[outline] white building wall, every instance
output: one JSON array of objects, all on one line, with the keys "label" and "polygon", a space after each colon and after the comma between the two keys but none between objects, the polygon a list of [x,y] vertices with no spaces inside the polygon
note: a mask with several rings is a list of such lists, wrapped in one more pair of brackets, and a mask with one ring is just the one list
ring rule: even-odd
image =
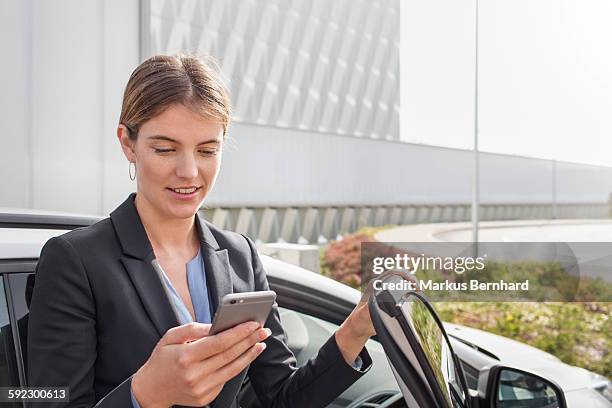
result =
[{"label": "white building wall", "polygon": [[[131,72],[140,61],[140,13],[138,0],[5,0],[0,3],[0,46],[5,56],[0,67],[0,79],[3,91],[0,95],[0,174],[0,207],[19,207],[106,214],[118,205],[135,186],[128,178],[128,168],[115,135],[123,88]],[[211,206],[233,206],[378,205],[470,202],[472,152],[325,132],[318,129],[302,130],[236,122],[230,129],[230,143],[226,147],[220,176],[207,204]],[[553,192],[552,161],[484,153],[482,157],[482,203],[551,203]],[[606,202],[612,189],[612,169],[578,164],[557,163],[557,202]],[[310,115],[307,101],[303,116],[314,120]]]},{"label": "white building wall", "polygon": [[0,66],[0,85],[3,90],[0,94],[0,139],[2,146],[0,150],[0,188],[2,205],[9,205],[17,207],[30,207],[32,202],[31,185],[32,176],[31,171],[31,164],[32,160],[30,152],[31,143],[30,120],[31,54],[31,8],[29,2],[25,1],[12,0],[0,2],[0,48],[4,54]]},{"label": "white building wall", "polygon": [[[240,124],[233,124],[230,129],[229,140],[224,152],[221,172],[208,201],[208,206],[286,206],[369,205],[469,203],[471,198],[473,152],[464,150],[319,133]],[[485,153],[481,153],[481,195],[483,203],[551,203],[553,196],[553,162],[549,160]],[[612,168],[573,163],[557,162],[557,202],[562,203],[605,203],[612,190]]]},{"label": "white building wall", "polygon": [[35,0],[5,0],[0,3],[0,46],[7,60],[3,61],[0,74],[4,91],[0,95],[2,118],[0,122],[0,138],[4,147],[0,154],[0,186],[4,192],[0,206],[50,209],[102,214],[130,189],[128,184],[116,184],[120,162],[125,169],[114,133],[119,114],[122,90],[126,79],[139,62],[139,15],[138,0],[67,0],[57,1]]},{"label": "white building wall", "polygon": [[326,132],[378,139],[399,140],[399,0],[301,0],[297,1],[275,0],[144,0],[142,36],[147,39],[143,46],[144,55],[186,52],[215,56],[232,92],[235,118],[242,123],[262,124],[276,127]]}]

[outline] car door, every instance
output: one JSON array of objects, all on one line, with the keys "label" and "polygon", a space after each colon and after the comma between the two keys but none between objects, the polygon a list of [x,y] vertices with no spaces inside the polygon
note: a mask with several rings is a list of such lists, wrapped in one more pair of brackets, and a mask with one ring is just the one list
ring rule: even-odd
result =
[{"label": "car door", "polygon": [[21,304],[25,302],[24,286],[20,288],[19,283],[25,284],[27,280],[27,274],[13,272],[21,270],[24,264],[31,265],[31,262],[11,261],[0,261],[0,386],[3,390],[0,396],[0,406],[5,407],[23,408],[24,402],[11,397],[7,387],[13,388],[26,386],[24,366],[23,362],[25,358],[25,343],[20,342],[25,339],[25,331],[27,331],[27,310],[24,314]]},{"label": "car door", "polygon": [[[295,353],[298,366],[305,364],[318,353],[319,349],[338,328],[354,307],[354,304],[325,291],[315,285],[304,285],[298,280],[291,279],[281,273],[268,274],[268,279],[272,290],[276,291],[281,321],[287,336],[288,347]],[[380,343],[372,338],[366,345],[373,362],[372,366],[368,373],[357,381],[330,404],[329,408],[406,408]],[[241,393],[241,406],[245,408],[256,408],[261,406],[248,380]],[[270,268],[276,267],[268,264]]]},{"label": "car door", "polygon": [[369,309],[380,342],[381,342],[408,407],[441,408],[561,408],[566,407],[564,396],[559,387],[551,381],[516,368],[494,365],[479,372],[478,390],[470,394],[460,362],[452,347],[448,337],[434,308],[421,292],[411,291],[385,290],[385,284],[390,283],[389,288],[398,287],[397,282],[403,278],[401,274],[390,273],[379,279],[378,290],[374,290],[369,300]]}]

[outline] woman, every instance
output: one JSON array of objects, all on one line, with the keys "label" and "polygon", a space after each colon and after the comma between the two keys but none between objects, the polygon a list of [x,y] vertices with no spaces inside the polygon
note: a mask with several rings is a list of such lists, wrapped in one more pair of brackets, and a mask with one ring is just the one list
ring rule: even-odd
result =
[{"label": "woman", "polygon": [[[229,95],[213,70],[197,58],[186,56],[155,56],[142,63],[132,74],[126,87],[117,135],[129,163],[130,177],[137,180],[137,194],[132,194],[105,220],[49,240],[41,252],[30,310],[28,346],[28,377],[30,386],[69,386],[70,407],[168,407],[172,405],[226,407],[238,407],[237,394],[248,370],[256,394],[264,405],[278,407],[314,407],[326,405],[369,369],[372,361],[363,345],[374,332],[365,302],[359,305],[320,350],[317,357],[298,370],[275,306],[263,328],[251,321],[208,337],[209,323],[221,297],[227,293],[268,290],[268,282],[252,241],[242,235],[216,228],[198,215],[198,210],[215,183],[230,120]],[[158,275],[150,264],[156,258],[165,273]],[[60,402],[47,406],[66,406]]]}]

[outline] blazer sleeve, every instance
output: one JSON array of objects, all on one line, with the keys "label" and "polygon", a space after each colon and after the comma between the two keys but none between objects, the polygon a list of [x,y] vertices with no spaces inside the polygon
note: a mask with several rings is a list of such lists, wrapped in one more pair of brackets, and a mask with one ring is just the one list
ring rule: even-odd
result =
[{"label": "blazer sleeve", "polygon": [[[69,402],[53,402],[45,403],[45,407],[72,407],[76,408],[107,407],[132,408],[130,395],[131,377],[128,378],[97,403],[94,386],[94,374],[96,355],[96,314],[94,298],[84,266],[76,250],[67,240],[60,236],[50,239],[44,246],[37,266],[35,284],[31,302],[28,326],[28,386],[68,387]],[[33,403],[31,407],[37,407],[41,403]]]},{"label": "blazer sleeve", "polygon": [[[364,346],[359,355],[362,361],[362,369],[358,370],[345,362],[333,334],[320,349],[317,355],[298,369],[296,358],[287,345],[287,337],[281,324],[278,309],[275,304],[264,326],[271,329],[272,333],[265,341],[267,346],[263,353],[250,365],[249,374],[255,392],[264,406],[277,408],[284,407],[325,407],[371,368],[372,360]],[[255,281],[255,291],[270,290],[263,266],[252,241],[245,236],[250,247]]]}]

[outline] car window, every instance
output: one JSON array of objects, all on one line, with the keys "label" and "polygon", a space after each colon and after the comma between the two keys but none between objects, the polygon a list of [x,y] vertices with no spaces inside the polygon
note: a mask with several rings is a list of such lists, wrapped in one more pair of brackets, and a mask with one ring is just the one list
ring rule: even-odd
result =
[{"label": "car window", "polygon": [[460,360],[466,380],[467,385],[469,389],[473,390],[477,390],[478,383],[479,371],[462,360]]},{"label": "car window", "polygon": [[402,310],[419,345],[425,358],[421,364],[429,364],[442,393],[449,405],[456,406],[466,406],[466,396],[463,390],[462,384],[459,378],[460,374],[456,367],[453,352],[449,344],[444,335],[443,329],[430,310],[425,303],[418,301],[408,300],[402,303]]},{"label": "car window", "polygon": [[15,318],[18,320],[28,316],[29,310],[29,305],[31,298],[34,285],[34,281],[35,273],[12,273],[8,275]]},{"label": "car window", "polygon": [[20,348],[25,374],[27,379],[27,333],[29,313],[29,307],[34,285],[35,273],[10,273],[8,277],[11,295],[11,299],[13,307],[13,312],[17,326],[17,336],[19,340]]},{"label": "car window", "polygon": [[15,353],[15,345],[13,339],[12,327],[9,316],[9,311],[5,289],[4,279],[0,279],[0,365],[0,386],[15,386],[19,385],[19,378]]}]

